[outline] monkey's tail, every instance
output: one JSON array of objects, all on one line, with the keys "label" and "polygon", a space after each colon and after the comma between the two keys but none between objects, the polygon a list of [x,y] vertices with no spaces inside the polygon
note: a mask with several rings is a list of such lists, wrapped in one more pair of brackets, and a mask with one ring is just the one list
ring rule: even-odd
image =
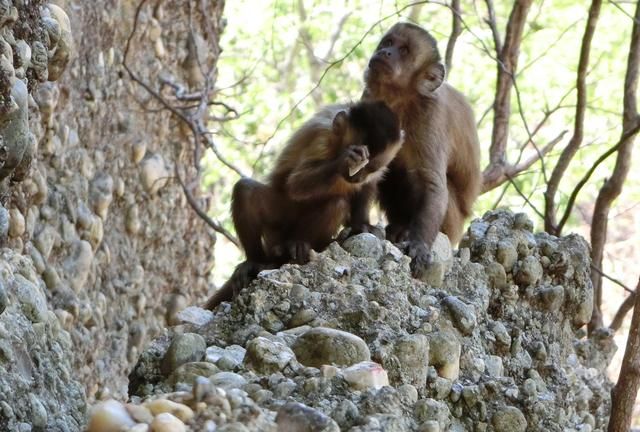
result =
[{"label": "monkey's tail", "polygon": [[242,289],[248,286],[257,276],[260,271],[268,269],[274,268],[274,265],[257,263],[249,261],[245,261],[236,266],[231,276],[207,301],[203,307],[209,310],[213,310],[221,303],[227,301],[231,301],[235,299]]}]

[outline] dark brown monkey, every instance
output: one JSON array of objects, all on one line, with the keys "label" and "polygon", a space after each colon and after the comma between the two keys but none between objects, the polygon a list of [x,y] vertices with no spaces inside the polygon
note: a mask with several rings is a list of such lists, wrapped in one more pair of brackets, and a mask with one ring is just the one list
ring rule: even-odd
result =
[{"label": "dark brown monkey", "polygon": [[222,301],[230,300],[263,269],[274,268],[288,262],[304,263],[308,261],[310,250],[320,251],[327,247],[342,225],[348,225],[355,232],[369,231],[368,214],[370,202],[379,181],[402,145],[402,134],[397,117],[383,101],[358,103],[352,106],[339,105],[326,107],[294,133],[281,154],[266,184],[247,178],[240,179],[234,187],[232,198],[232,216],[238,237],[245,251],[247,260],[238,266],[230,279],[207,302],[206,307],[211,309]]},{"label": "dark brown monkey", "polygon": [[431,247],[439,230],[447,234],[453,244],[457,244],[462,236],[464,220],[471,214],[472,206],[479,193],[482,182],[479,145],[473,112],[463,95],[445,82],[445,70],[435,40],[425,29],[409,23],[397,23],[384,35],[369,62],[365,75],[365,89],[362,100],[383,100],[398,115],[402,129],[406,132],[404,145],[389,167],[388,172],[378,186],[380,203],[389,223],[386,229],[387,239],[397,243],[406,242],[407,252],[412,258],[412,268],[415,276],[421,277],[429,263]]}]

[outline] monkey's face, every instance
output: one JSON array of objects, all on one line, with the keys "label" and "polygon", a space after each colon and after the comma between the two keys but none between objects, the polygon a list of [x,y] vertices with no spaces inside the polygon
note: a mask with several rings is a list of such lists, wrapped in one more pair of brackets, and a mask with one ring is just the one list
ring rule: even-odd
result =
[{"label": "monkey's face", "polygon": [[370,60],[365,75],[365,80],[368,86],[386,86],[403,90],[417,90],[419,94],[427,95],[439,87],[444,78],[444,67],[440,62],[440,58],[435,41],[430,34],[420,27],[406,23],[397,23],[382,38]]}]

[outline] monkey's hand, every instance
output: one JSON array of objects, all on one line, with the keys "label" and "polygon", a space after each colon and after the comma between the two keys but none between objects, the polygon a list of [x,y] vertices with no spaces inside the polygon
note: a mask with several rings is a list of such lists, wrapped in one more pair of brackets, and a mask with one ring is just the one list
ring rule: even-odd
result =
[{"label": "monkey's hand", "polygon": [[356,183],[363,180],[363,175],[362,170],[369,161],[369,151],[366,146],[358,145],[352,145],[347,147],[341,155],[341,168],[340,170],[343,176],[347,181]]},{"label": "monkey's hand", "polygon": [[422,241],[417,240],[413,240],[408,242],[406,249],[406,253],[412,260],[410,266],[414,277],[423,281],[428,276],[431,262],[431,254],[426,244]]}]

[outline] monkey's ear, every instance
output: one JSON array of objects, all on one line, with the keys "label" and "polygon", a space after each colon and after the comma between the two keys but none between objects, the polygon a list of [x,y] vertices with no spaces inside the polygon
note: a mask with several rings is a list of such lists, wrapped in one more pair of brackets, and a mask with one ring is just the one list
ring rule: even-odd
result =
[{"label": "monkey's ear", "polygon": [[417,84],[417,92],[424,96],[428,96],[440,87],[444,81],[445,75],[446,74],[445,67],[441,62],[438,62],[433,64],[426,70],[424,79],[420,79]]},{"label": "monkey's ear", "polygon": [[342,110],[335,115],[332,125],[332,130],[334,134],[339,135],[343,135],[347,128],[348,124],[348,116],[346,111]]}]

